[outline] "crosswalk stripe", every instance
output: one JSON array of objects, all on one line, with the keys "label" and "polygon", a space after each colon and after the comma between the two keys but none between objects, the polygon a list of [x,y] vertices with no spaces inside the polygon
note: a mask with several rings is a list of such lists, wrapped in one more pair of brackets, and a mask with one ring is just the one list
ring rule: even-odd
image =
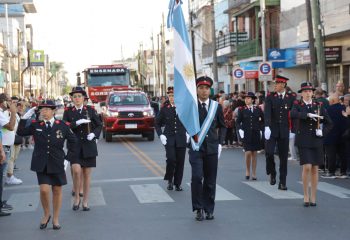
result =
[{"label": "crosswalk stripe", "polygon": [[266,181],[256,181],[252,182],[242,182],[244,183],[258,191],[262,192],[267,195],[275,199],[299,199],[303,198],[303,195],[297,193],[290,190],[285,191],[279,190],[278,189],[276,186],[272,186]]},{"label": "crosswalk stripe", "polygon": [[[89,201],[88,205],[91,206],[105,206],[106,204],[104,197],[103,192],[101,187],[92,187],[91,189],[90,187],[89,197]],[[70,201],[71,201],[71,206],[72,206],[74,202],[74,198],[72,197]],[[81,201],[83,200],[81,197]]]},{"label": "crosswalk stripe", "polygon": [[101,187],[94,187],[90,189],[89,198],[89,205],[92,206],[102,206],[106,205],[106,204]]},{"label": "crosswalk stripe", "polygon": [[153,203],[170,202],[174,202],[174,200],[158,185],[160,184],[145,184],[141,185],[130,185],[131,188],[140,203]]},{"label": "crosswalk stripe", "polygon": [[[222,187],[220,185],[216,184],[216,189],[215,200],[218,201],[222,201],[237,200],[241,200],[240,198],[228,191]],[[187,185],[191,186],[190,182],[189,184],[188,182]]]},{"label": "crosswalk stripe", "polygon": [[347,199],[345,198],[350,198],[350,190],[345,188],[341,187],[331,184],[324,182],[319,182],[318,185],[318,190],[335,196],[340,198]]},{"label": "crosswalk stripe", "polygon": [[39,192],[29,192],[25,193],[13,193],[8,200],[8,203],[12,205],[14,209],[10,212],[28,212],[35,211],[38,207],[40,198],[39,197]]}]

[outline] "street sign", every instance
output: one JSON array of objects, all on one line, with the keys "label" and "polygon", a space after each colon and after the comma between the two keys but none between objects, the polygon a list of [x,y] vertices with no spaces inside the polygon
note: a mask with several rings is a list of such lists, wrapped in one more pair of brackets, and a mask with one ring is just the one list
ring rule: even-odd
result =
[{"label": "street sign", "polygon": [[33,66],[45,66],[45,55],[43,50],[30,50],[30,65]]},{"label": "street sign", "polygon": [[259,81],[272,81],[272,68],[271,63],[267,62],[263,62],[259,64]]},{"label": "street sign", "polygon": [[241,84],[245,81],[244,74],[244,70],[241,68],[237,68],[233,69],[233,75],[234,83],[237,84]]}]

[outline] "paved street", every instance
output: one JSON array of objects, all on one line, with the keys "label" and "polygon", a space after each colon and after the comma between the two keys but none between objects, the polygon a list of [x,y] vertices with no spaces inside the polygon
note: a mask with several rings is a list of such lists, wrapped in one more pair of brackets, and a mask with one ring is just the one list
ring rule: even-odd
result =
[{"label": "paved street", "polygon": [[106,143],[102,138],[99,142],[98,166],[93,172],[90,206],[91,212],[71,211],[72,200],[70,194],[72,188],[69,168],[67,169],[69,184],[63,188],[63,203],[60,222],[62,231],[53,231],[51,223],[46,231],[39,230],[39,223],[42,213],[35,173],[29,171],[30,160],[32,150],[22,150],[16,165],[21,169],[15,173],[23,180],[24,185],[6,187],[4,194],[9,203],[14,206],[13,215],[0,218],[1,239],[75,239],[173,239],[282,239],[286,240],[305,239],[331,239],[335,236],[339,239],[348,239],[350,235],[349,223],[350,209],[350,179],[320,180],[317,207],[303,208],[302,187],[300,180],[300,167],[296,162],[290,162],[287,183],[289,190],[285,192],[278,191],[276,186],[269,186],[265,172],[265,160],[263,155],[259,155],[258,164],[258,182],[246,181],[242,149],[224,149],[219,164],[217,198],[214,221],[195,222],[191,209],[190,186],[190,165],[186,162],[183,186],[184,192],[166,191],[166,184],[162,179],[165,167],[165,153],[158,138],[153,142],[149,142],[137,136],[114,137],[113,143]]}]

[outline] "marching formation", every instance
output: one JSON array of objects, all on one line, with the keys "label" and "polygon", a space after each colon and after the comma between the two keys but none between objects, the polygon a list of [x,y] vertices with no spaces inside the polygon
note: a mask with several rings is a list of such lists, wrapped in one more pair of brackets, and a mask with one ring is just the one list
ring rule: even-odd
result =
[{"label": "marching formation", "polygon": [[[156,115],[155,129],[166,152],[166,170],[164,178],[167,182],[167,190],[183,191],[182,184],[185,159],[187,149],[191,168],[191,188],[192,210],[195,214],[195,219],[199,221],[214,219],[214,215],[218,162],[223,147],[227,148],[234,141],[243,148],[246,167],[245,180],[257,181],[257,154],[264,151],[266,158],[266,173],[269,177],[269,185],[276,185],[278,176],[278,191],[288,191],[287,180],[288,152],[292,158],[298,158],[302,167],[302,179],[304,196],[303,207],[315,207],[319,174],[319,166],[326,167],[330,174],[334,174],[337,164],[332,157],[332,148],[326,144],[327,137],[335,133],[336,129],[334,113],[340,109],[345,124],[349,124],[350,109],[331,99],[328,111],[323,97],[321,101],[314,96],[315,88],[308,82],[302,83],[298,91],[300,98],[287,87],[288,78],[277,75],[275,81],[275,91],[268,93],[266,97],[249,92],[241,96],[240,104],[230,103],[223,92],[211,100],[210,91],[214,81],[206,76],[199,77],[196,81],[198,116],[200,131],[194,137],[188,134],[178,115],[174,99],[175,87],[168,87],[167,98]],[[40,199],[44,214],[39,225],[40,229],[45,229],[52,218],[53,229],[57,230],[61,229],[59,218],[62,201],[62,186],[67,184],[65,169],[66,161],[70,162],[73,185],[72,192],[72,210],[77,211],[81,207],[83,211],[89,211],[89,197],[92,168],[96,168],[96,159],[98,155],[97,143],[102,129],[102,125],[100,117],[92,106],[86,104],[88,97],[83,87],[74,87],[70,93],[72,104],[64,109],[63,120],[55,119],[56,103],[48,99],[18,115],[14,103],[4,94],[0,95],[2,109],[0,118],[3,129],[16,130],[17,135],[21,137],[32,136],[35,143],[30,169],[36,173],[40,191]],[[341,162],[341,174],[346,174],[347,163]],[[0,198],[1,208],[11,208],[8,204]],[[279,171],[276,170],[275,154],[279,156]],[[297,147],[298,156],[292,157],[294,151],[293,146]],[[2,149],[6,151],[6,142],[3,136]],[[7,216],[6,212],[1,211],[1,216]],[[52,204],[49,200],[52,191]],[[5,110],[8,117],[3,116]],[[1,156],[2,161],[7,158]]]}]

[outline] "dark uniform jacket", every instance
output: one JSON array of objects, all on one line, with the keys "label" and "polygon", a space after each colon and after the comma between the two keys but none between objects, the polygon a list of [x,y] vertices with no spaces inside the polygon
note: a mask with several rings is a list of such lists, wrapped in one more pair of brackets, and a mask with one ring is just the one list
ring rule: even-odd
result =
[{"label": "dark uniform jacket", "polygon": [[[173,107],[169,102],[162,107],[160,112],[156,119],[156,123],[155,125],[156,131],[158,135],[159,136],[163,134],[167,137],[167,146],[186,147],[186,130],[178,117],[176,113],[176,109],[177,108]],[[163,127],[164,125],[164,130],[162,133],[161,127]]]},{"label": "dark uniform jacket", "polygon": [[[332,127],[332,121],[329,116],[322,103],[316,102],[313,101],[310,105],[305,104],[305,102],[301,101],[296,101],[293,106],[291,113],[291,118],[296,119],[295,124],[295,145],[299,147],[313,148],[318,147],[323,147],[323,141],[324,137],[328,134]],[[318,122],[306,116],[309,113],[319,114],[325,118],[320,120],[320,124],[323,125],[322,129],[323,137],[316,136],[316,131]]]},{"label": "dark uniform jacket", "polygon": [[[82,153],[82,158],[86,158],[95,157],[98,155],[96,140],[88,141],[86,136],[90,133],[94,133],[97,140],[100,135],[102,128],[102,124],[100,118],[97,113],[95,109],[91,106],[83,106],[81,113],[74,107],[69,107],[65,109],[63,116],[63,120],[69,122],[72,130],[76,136],[78,140],[78,147],[79,154]],[[82,124],[77,127],[76,122],[81,119],[89,119],[92,121],[88,124]]]},{"label": "dark uniform jacket", "polygon": [[278,93],[272,92],[266,97],[264,109],[264,114],[265,126],[270,127],[271,132],[271,136],[275,138],[288,138],[289,136],[290,125],[289,118],[289,113],[296,98],[296,94],[292,93],[293,94],[285,93],[284,99],[280,99]]},{"label": "dark uniform jacket", "polygon": [[49,174],[56,174],[65,172],[64,165],[65,153],[63,149],[65,140],[67,140],[68,144],[68,149],[66,157],[67,160],[75,159],[77,156],[77,146],[76,148],[77,141],[76,137],[67,124],[60,120],[55,120],[53,125],[51,131],[48,130],[44,121],[39,121],[33,120],[31,124],[26,127],[27,120],[21,119],[18,127],[17,134],[21,136],[28,136],[33,135],[35,143],[32,159],[31,166],[31,170],[37,172],[44,172],[45,167],[47,168],[46,172]]},{"label": "dark uniform jacket", "polygon": [[[214,118],[205,138],[200,148],[200,151],[204,152],[209,155],[212,154],[218,154],[218,144],[222,144],[225,138],[226,130],[223,113],[222,107],[219,103]],[[200,102],[198,102],[199,118],[200,122],[200,126],[202,126],[206,116],[203,111]],[[208,111],[210,107],[210,105],[209,104]]]},{"label": "dark uniform jacket", "polygon": [[264,116],[262,111],[261,108],[256,106],[252,106],[253,108],[253,112],[247,107],[249,106],[239,107],[238,116],[236,122],[238,129],[242,129],[244,132],[244,137],[243,141],[250,142],[252,142],[252,137],[259,137],[260,139],[260,131],[263,132],[264,130]]}]

